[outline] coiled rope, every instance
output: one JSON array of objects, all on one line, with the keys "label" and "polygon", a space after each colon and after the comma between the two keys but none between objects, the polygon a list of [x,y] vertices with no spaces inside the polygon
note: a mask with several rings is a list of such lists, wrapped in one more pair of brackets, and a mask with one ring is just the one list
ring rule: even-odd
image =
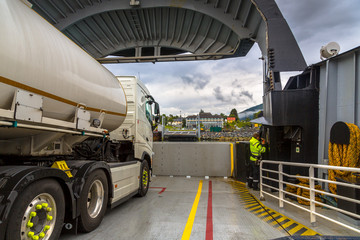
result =
[{"label": "coiled rope", "polygon": [[[286,191],[290,192],[309,199],[310,197],[310,191],[307,189],[302,188],[291,185],[287,185]],[[297,178],[297,180],[301,183],[297,184],[297,185],[310,188],[309,187],[309,180],[307,179],[301,178]],[[310,202],[299,197],[298,196],[297,201],[301,204],[310,206]],[[320,197],[322,194],[316,192],[315,195],[315,200],[319,202],[322,202],[322,199]],[[320,185],[315,185],[315,189],[320,190],[322,190]],[[317,204],[316,204],[316,206],[321,206]]]},{"label": "coiled rope", "polygon": [[[349,144],[338,144],[329,142],[329,148],[328,152],[329,158],[329,165],[335,166],[352,167],[360,167],[359,154],[360,156],[360,130],[356,124],[346,123],[350,131],[350,137]],[[328,178],[329,180],[336,181],[336,178],[340,178],[347,181],[351,181],[351,172],[347,171],[337,170],[328,170],[329,177]],[[335,194],[337,193],[337,185],[329,182],[329,188],[332,193]]]}]

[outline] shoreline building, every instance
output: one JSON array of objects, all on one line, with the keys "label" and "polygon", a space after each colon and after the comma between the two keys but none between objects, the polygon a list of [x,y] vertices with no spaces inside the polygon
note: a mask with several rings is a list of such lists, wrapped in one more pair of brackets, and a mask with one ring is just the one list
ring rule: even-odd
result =
[{"label": "shoreline building", "polygon": [[[223,128],[224,121],[222,117],[223,116],[217,115],[218,114],[213,115],[209,112],[205,112],[203,113],[199,113],[200,117],[200,123],[203,124],[204,128],[205,129],[209,129],[212,127],[219,127]],[[197,121],[198,117],[198,115],[191,115],[187,117],[186,118],[186,127],[189,128],[196,128]]]},{"label": "shoreline building", "polygon": [[181,129],[182,125],[182,122],[183,118],[176,118],[171,122],[169,122],[169,125],[171,125],[175,127],[180,127]]}]

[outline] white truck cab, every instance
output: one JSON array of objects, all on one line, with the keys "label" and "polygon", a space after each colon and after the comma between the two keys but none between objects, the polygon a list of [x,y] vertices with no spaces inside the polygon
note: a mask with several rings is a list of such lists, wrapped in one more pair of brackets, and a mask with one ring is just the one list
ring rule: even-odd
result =
[{"label": "white truck cab", "polygon": [[[118,141],[124,143],[132,144],[134,152],[132,155],[135,159],[145,159],[150,160],[149,165],[150,167],[153,153],[153,134],[152,132],[155,124],[159,119],[159,105],[154,100],[149,91],[143,83],[134,76],[117,76],[117,78],[120,82],[125,92],[127,103],[127,115],[122,125],[117,129],[110,133],[110,139],[113,141]],[[131,158],[131,155],[127,155],[126,158]]]}]

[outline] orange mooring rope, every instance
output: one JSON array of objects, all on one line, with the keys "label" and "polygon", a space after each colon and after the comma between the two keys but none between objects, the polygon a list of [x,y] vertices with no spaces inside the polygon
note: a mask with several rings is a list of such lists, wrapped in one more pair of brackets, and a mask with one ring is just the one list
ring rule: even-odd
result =
[{"label": "orange mooring rope", "polygon": [[[360,156],[360,129],[354,124],[346,123],[349,128],[350,132],[350,138],[349,145],[343,144],[337,144],[329,142],[329,148],[328,152],[329,158],[329,165],[335,166],[352,167],[360,167],[359,154]],[[351,172],[347,171],[335,170],[328,170],[329,175],[328,179],[336,182],[336,178],[340,178],[350,182]],[[337,193],[337,185],[330,183],[329,186],[330,191],[335,194]]]},{"label": "orange mooring rope", "polygon": [[[286,191],[293,193],[306,198],[310,198],[310,191],[306,189],[303,189],[303,188],[290,185],[287,185]],[[308,179],[298,178],[297,179],[300,183],[296,185],[298,185],[310,188],[309,187],[309,181]],[[310,205],[310,202],[299,197],[298,196],[297,201],[301,204],[306,205]],[[321,202],[322,201],[320,197],[322,194],[318,193],[315,193],[315,200],[319,202]],[[315,185],[315,189],[320,190],[322,190],[320,185]],[[318,204],[316,204],[316,206],[321,206]]]}]

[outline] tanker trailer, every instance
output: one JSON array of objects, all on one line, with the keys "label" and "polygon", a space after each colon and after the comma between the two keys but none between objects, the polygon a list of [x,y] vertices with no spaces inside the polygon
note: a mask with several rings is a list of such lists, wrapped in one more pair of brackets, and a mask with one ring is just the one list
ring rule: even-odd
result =
[{"label": "tanker trailer", "polygon": [[[152,153],[151,130],[158,118],[152,116],[159,113],[158,105],[151,96],[148,90],[139,82],[134,80],[135,84],[127,84],[128,91],[133,88],[134,95],[129,101],[126,97],[120,80],[20,0],[2,0],[0,4],[0,196],[0,239],[57,239],[62,231],[63,226],[73,231],[91,232],[100,224],[107,208],[115,206],[134,195],[145,196],[149,187]],[[137,110],[127,114],[128,102]],[[140,149],[139,145],[148,146]]]}]

